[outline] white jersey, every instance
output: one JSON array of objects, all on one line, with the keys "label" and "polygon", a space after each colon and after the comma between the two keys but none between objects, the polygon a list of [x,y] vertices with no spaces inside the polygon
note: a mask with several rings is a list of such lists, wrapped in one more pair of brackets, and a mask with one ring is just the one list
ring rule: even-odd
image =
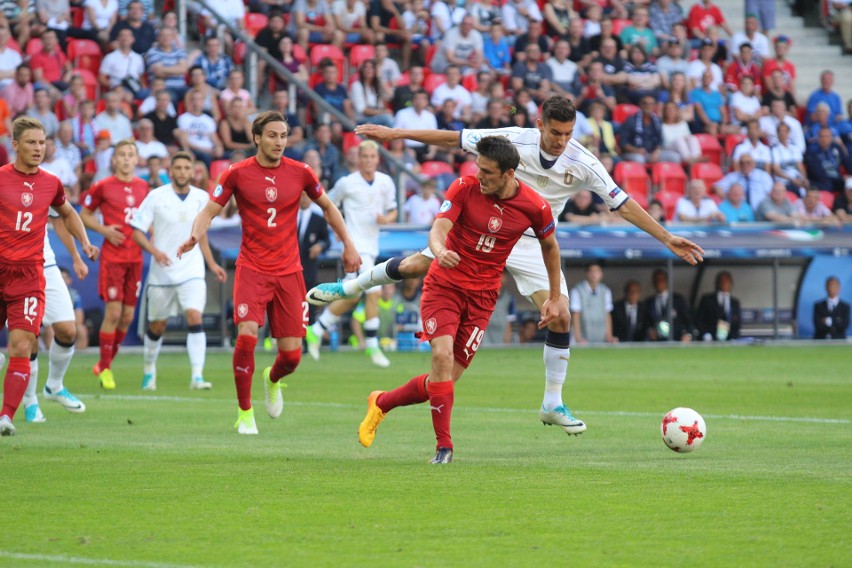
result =
[{"label": "white jersey", "polygon": [[171,184],[166,184],[151,191],[139,206],[130,224],[134,228],[146,233],[150,230],[153,234],[153,245],[169,257],[171,264],[165,267],[154,261],[150,264],[148,284],[156,286],[170,286],[177,285],[192,279],[205,279],[205,269],[203,255],[199,247],[195,247],[178,259],[176,253],[180,245],[189,237],[195,217],[207,204],[210,198],[206,191],[191,186],[184,200],[176,193]]},{"label": "white jersey", "polygon": [[586,189],[595,193],[613,210],[617,209],[630,197],[618,187],[599,160],[576,140],[571,139],[563,153],[554,161],[547,160],[541,153],[540,147],[541,132],[535,128],[508,127],[497,129],[464,129],[461,134],[461,148],[476,155],[476,145],[481,138],[492,135],[504,136],[516,147],[520,155],[520,164],[515,173],[518,179],[530,186],[550,204],[554,219],[558,219],[563,210],[568,199],[581,190]]},{"label": "white jersey", "polygon": [[[56,257],[51,245],[48,237],[49,225],[45,227],[44,245],[44,249],[43,253],[44,257],[44,267],[48,267],[56,265]],[[59,214],[51,207],[49,209],[49,218],[58,218]]]},{"label": "white jersey", "polygon": [[375,257],[379,255],[379,227],[376,217],[397,209],[396,188],[390,176],[381,172],[376,172],[372,183],[367,182],[358,171],[338,180],[329,193],[329,197],[338,207],[342,207],[348,231],[358,252]]}]

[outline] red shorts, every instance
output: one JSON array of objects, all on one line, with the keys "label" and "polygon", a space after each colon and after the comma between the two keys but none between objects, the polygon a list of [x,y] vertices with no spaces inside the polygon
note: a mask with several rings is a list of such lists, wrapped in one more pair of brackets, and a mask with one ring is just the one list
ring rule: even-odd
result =
[{"label": "red shorts", "polygon": [[270,324],[270,333],[273,338],[296,337],[304,337],[308,319],[308,305],[305,299],[306,291],[302,271],[284,275],[266,274],[238,264],[236,271],[234,286],[234,323],[238,324],[244,321],[254,321],[261,327],[264,322],[264,315],[268,316]]},{"label": "red shorts", "polygon": [[480,345],[498,297],[498,290],[465,290],[437,281],[427,275],[424,284],[421,300],[421,315],[424,330],[421,339],[430,340],[436,337],[448,335],[454,337],[454,358],[462,367],[467,368]]},{"label": "red shorts", "polygon": [[44,313],[45,291],[46,284],[42,264],[18,264],[16,265],[0,265],[0,322],[8,320],[8,326],[10,330],[19,329],[38,335]]},{"label": "red shorts", "polygon": [[100,266],[98,286],[98,292],[101,299],[105,302],[121,302],[125,305],[132,306],[136,305],[139,297],[141,288],[142,262],[135,262],[131,263],[102,261]]}]

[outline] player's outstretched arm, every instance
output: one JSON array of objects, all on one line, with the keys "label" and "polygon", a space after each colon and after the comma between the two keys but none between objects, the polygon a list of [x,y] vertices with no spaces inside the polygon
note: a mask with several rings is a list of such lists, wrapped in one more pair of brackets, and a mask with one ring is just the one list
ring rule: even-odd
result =
[{"label": "player's outstretched arm", "polygon": [[83,280],[88,275],[89,269],[83,260],[75,244],[72,236],[66,227],[64,219],[50,217],[50,221],[56,233],[63,245],[68,251],[72,258],[73,271],[79,280]]},{"label": "player's outstretched arm", "polygon": [[434,221],[429,236],[428,244],[440,266],[444,268],[452,268],[457,266],[460,262],[460,257],[457,253],[446,248],[446,240],[449,232],[453,226],[453,222],[445,218],[439,218]]},{"label": "player's outstretched arm", "polygon": [[364,124],[356,126],[355,131],[358,135],[366,137],[379,142],[387,142],[398,139],[406,139],[440,147],[455,149],[460,148],[460,132],[443,130],[416,130],[393,128],[371,124]]},{"label": "player's outstretched arm", "polygon": [[361,259],[353,242],[347,231],[343,217],[336,205],[331,200],[325,192],[314,201],[323,211],[325,219],[343,245],[344,247],[342,259],[346,273],[356,272],[361,264]]},{"label": "player's outstretched arm", "polygon": [[[86,227],[74,208],[66,201],[63,205],[55,209],[63,220],[64,228],[81,244],[84,255],[92,261],[97,260],[99,253],[99,248],[91,244],[86,231]],[[72,241],[71,248],[76,249]],[[68,245],[64,239],[62,244]]]},{"label": "player's outstretched arm", "polygon": [[145,233],[141,230],[137,228],[133,229],[132,237],[133,241],[143,250],[152,256],[157,263],[163,266],[167,266],[171,265],[171,261],[166,253],[156,248]]},{"label": "player's outstretched arm", "polygon": [[620,216],[657,239],[669,248],[674,254],[693,265],[703,262],[704,251],[701,247],[685,238],[673,235],[655,220],[635,201],[631,199],[626,201],[618,210]]},{"label": "player's outstretched arm", "polygon": [[213,272],[218,282],[225,282],[227,279],[227,273],[216,261],[213,255],[209,242],[208,236],[205,233],[199,244],[207,266],[210,271]]},{"label": "player's outstretched arm", "polygon": [[197,215],[193,222],[192,228],[190,236],[179,248],[177,252],[177,257],[180,258],[186,252],[190,251],[207,233],[212,219],[219,215],[223,207],[214,201],[209,201],[205,207]]},{"label": "player's outstretched arm", "polygon": [[559,317],[559,310],[561,274],[561,258],[559,248],[554,231],[546,239],[540,239],[541,250],[548,277],[549,293],[548,299],[541,305],[541,318],[537,325],[540,330],[544,328]]}]

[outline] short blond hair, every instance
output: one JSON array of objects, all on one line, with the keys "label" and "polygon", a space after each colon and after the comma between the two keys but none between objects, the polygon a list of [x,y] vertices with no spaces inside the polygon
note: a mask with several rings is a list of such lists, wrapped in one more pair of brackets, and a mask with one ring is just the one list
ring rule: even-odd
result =
[{"label": "short blond hair", "polygon": [[138,149],[136,145],[136,141],[132,138],[127,138],[118,141],[114,146],[114,151],[118,151],[121,147],[126,146],[132,146],[138,155]]},{"label": "short blond hair", "polygon": [[379,144],[372,140],[364,140],[358,145],[359,155],[365,150],[372,150],[379,151]]},{"label": "short blond hair", "polygon": [[13,141],[20,141],[23,133],[29,130],[40,130],[46,134],[46,131],[44,126],[38,119],[27,116],[21,116],[14,120],[12,125],[13,135]]}]

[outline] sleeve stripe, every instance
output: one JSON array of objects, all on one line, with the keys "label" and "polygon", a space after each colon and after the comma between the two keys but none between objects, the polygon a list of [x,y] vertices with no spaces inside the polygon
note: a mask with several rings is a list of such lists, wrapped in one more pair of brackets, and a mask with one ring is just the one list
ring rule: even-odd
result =
[{"label": "sleeve stripe", "polygon": [[626,199],[616,207],[615,208],[611,208],[610,211],[616,211],[620,209],[627,201],[631,200],[630,196],[625,191],[625,195],[627,196],[627,199]]}]

